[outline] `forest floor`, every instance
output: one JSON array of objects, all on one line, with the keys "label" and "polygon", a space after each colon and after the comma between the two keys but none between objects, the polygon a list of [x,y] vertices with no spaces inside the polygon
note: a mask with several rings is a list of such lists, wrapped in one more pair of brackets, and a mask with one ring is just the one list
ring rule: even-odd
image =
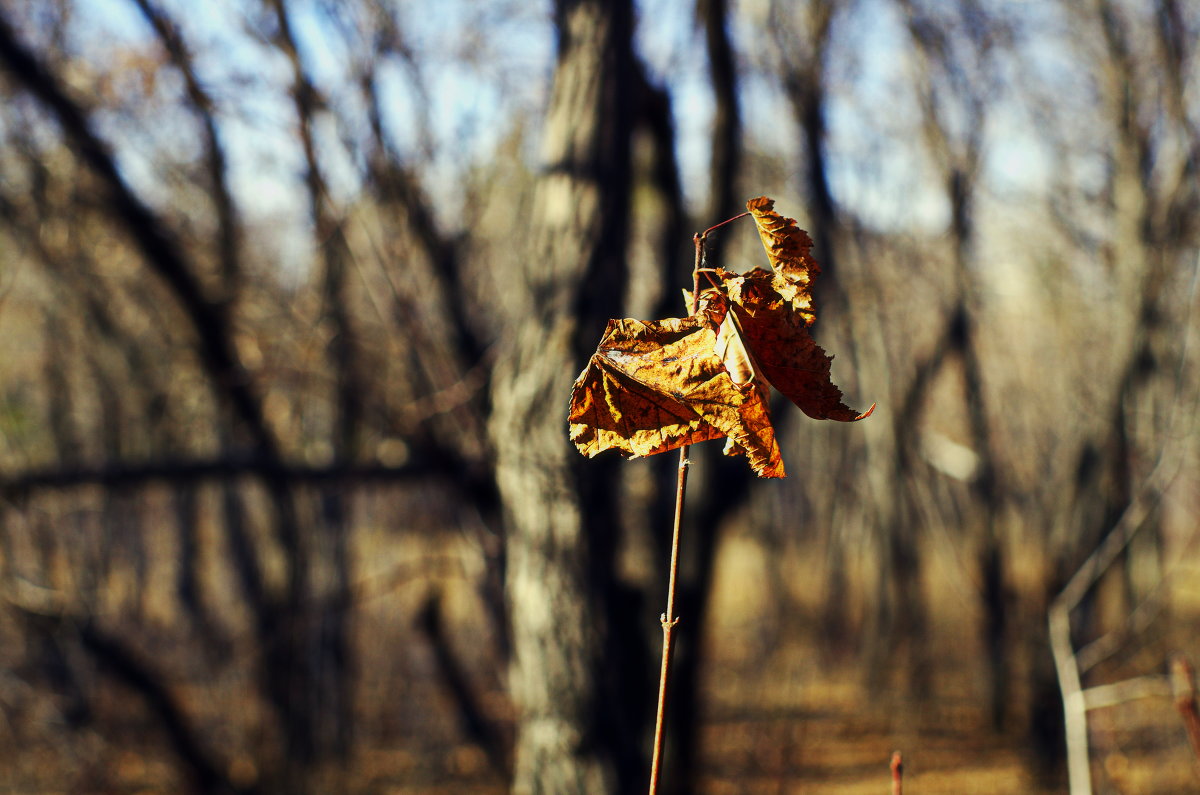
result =
[{"label": "forest floor", "polygon": [[[960,562],[944,554],[926,556],[927,634],[921,648],[901,647],[870,688],[863,667],[862,609],[853,597],[845,605],[852,626],[840,645],[818,635],[826,602],[821,556],[769,550],[748,536],[732,534],[722,544],[712,593],[702,681],[698,795],[874,794],[891,792],[890,756],[902,751],[907,795],[992,793],[1017,795],[1065,792],[1065,781],[1041,782],[1032,774],[1034,757],[1023,738],[1029,697],[1016,688],[1008,728],[999,733],[989,726],[986,663],[978,633],[979,610]],[[478,744],[469,741],[430,638],[418,628],[416,616],[436,593],[448,643],[463,663],[480,709],[489,722],[509,733],[513,719],[473,573],[442,543],[422,550],[408,544],[412,576],[360,604],[356,620],[358,676],[354,751],[318,791],[396,795],[506,792],[506,783]],[[146,795],[179,791],[178,763],[156,722],[119,686],[95,703],[90,725],[72,729],[62,723],[60,705],[32,701],[20,720],[42,727],[34,742],[14,724],[0,724],[5,747],[0,749],[0,793],[100,792]],[[1145,699],[1094,712],[1089,719],[1096,793],[1151,795],[1200,793],[1200,771],[1170,699]],[[253,654],[237,651],[218,681],[202,681],[203,666],[184,648],[162,647],[153,658],[163,671],[198,671],[195,683],[177,673],[169,685],[234,776],[252,782],[262,707],[250,693]],[[1094,683],[1163,672],[1164,654],[1182,648],[1196,661],[1200,634],[1200,571],[1199,567],[1175,578],[1165,619],[1096,672]],[[1016,645],[1011,662],[1016,682],[1024,681],[1030,663],[1028,645]],[[915,696],[913,672],[923,672],[924,696]]]},{"label": "forest floor", "polygon": [[[702,685],[699,795],[835,795],[881,795],[892,791],[889,764],[894,750],[904,754],[904,793],[960,795],[1035,795],[1066,792],[1065,778],[1047,781],[1034,776],[1034,754],[1027,744],[1028,696],[1016,685],[1005,731],[990,727],[987,675],[979,632],[979,609],[957,559],[944,554],[927,557],[928,617],[927,646],[920,655],[904,647],[874,687],[868,686],[861,659],[862,638],[850,639],[842,653],[833,652],[817,635],[823,604],[819,558],[788,561],[785,599],[768,551],[755,540],[735,534],[724,541],[714,585]],[[1167,698],[1133,702],[1090,713],[1093,773],[1096,793],[1155,795],[1200,794],[1200,768],[1190,750],[1177,711]],[[1168,621],[1134,642],[1096,675],[1103,681],[1164,671],[1164,650],[1195,649],[1200,633],[1200,574],[1200,569],[1177,577]],[[421,762],[406,754],[410,767],[377,791],[394,795],[505,791],[478,750],[460,744],[435,750]],[[1015,682],[1022,682],[1030,664],[1028,644],[1017,643],[1011,661]],[[925,696],[913,695],[913,664],[925,666]],[[503,716],[503,697],[497,688],[494,715]]]}]

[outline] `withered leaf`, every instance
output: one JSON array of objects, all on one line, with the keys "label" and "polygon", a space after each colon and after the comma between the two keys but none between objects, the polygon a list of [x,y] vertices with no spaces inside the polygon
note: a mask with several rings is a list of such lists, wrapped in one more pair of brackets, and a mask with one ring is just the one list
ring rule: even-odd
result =
[{"label": "withered leaf", "polygon": [[765,196],[748,200],[746,205],[754,220],[772,269],[776,289],[782,298],[792,303],[793,308],[810,324],[815,320],[812,303],[811,285],[821,271],[818,263],[810,254],[813,243],[807,232],[799,228],[794,219],[783,217],[773,209],[774,201]]},{"label": "withered leaf", "polygon": [[611,320],[596,351],[574,385],[569,416],[570,437],[582,453],[590,457],[613,448],[628,457],[641,457],[708,440],[728,437],[727,454],[745,456],[756,473],[763,477],[784,477],[784,467],[768,412],[766,388],[759,378],[736,384],[716,350],[718,334],[728,310],[724,297],[712,291],[703,297],[700,312],[690,317],[655,321]]},{"label": "withered leaf", "polygon": [[756,269],[744,275],[726,274],[723,286],[733,306],[730,315],[737,319],[743,342],[764,378],[810,417],[849,422],[868,416],[873,408],[861,414],[842,403],[842,392],[831,380],[831,358],[811,337],[803,314],[781,296],[777,289],[777,280],[768,271]]},{"label": "withered leaf", "polygon": [[842,392],[831,380],[831,358],[811,337],[808,328],[814,320],[811,285],[821,268],[810,255],[812,242],[807,233],[798,228],[794,219],[781,217],[773,208],[773,201],[766,197],[760,197],[747,203],[772,266],[772,271],[757,269],[741,276],[723,273],[724,290],[731,300],[747,346],[768,381],[810,417],[850,422],[869,416],[875,405],[862,414],[841,403]]},{"label": "withered leaf", "polygon": [[853,421],[870,415],[875,405],[861,415],[841,402],[842,393],[830,379],[831,357],[812,340],[808,330],[815,317],[810,286],[821,270],[810,254],[812,239],[791,220],[775,213],[771,199],[762,197],[748,201],[772,270],[756,269],[742,276],[718,268],[709,272],[713,286],[701,291],[698,310],[690,317],[657,321],[611,320],[596,351],[574,385],[569,416],[571,441],[588,457],[613,448],[628,457],[641,457],[708,440],[726,437],[726,455],[743,455],[759,477],[784,477],[784,467],[769,415],[769,386],[774,386],[812,418]]}]

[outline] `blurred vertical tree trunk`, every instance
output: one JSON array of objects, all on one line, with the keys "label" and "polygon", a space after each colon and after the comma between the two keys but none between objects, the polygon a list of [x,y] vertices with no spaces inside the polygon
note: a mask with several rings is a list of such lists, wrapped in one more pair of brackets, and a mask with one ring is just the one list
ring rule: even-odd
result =
[{"label": "blurred vertical tree trunk", "polygon": [[[332,209],[313,131],[320,97],[306,70],[297,45],[288,6],[283,0],[269,2],[278,24],[277,45],[287,57],[292,70],[292,96],[305,164],[305,177],[313,233],[321,253],[323,314],[332,332],[326,350],[327,363],[334,376],[330,400],[334,414],[329,441],[333,459],[341,463],[356,461],[359,456],[363,416],[370,385],[363,375],[360,347],[350,305],[347,270],[350,253],[341,226]],[[310,521],[316,525],[314,565],[323,571],[325,583],[314,582],[316,629],[307,641],[307,654],[313,658],[312,711],[324,718],[316,723],[313,742],[318,752],[342,758],[349,752],[353,702],[353,667],[349,620],[351,571],[348,545],[349,509],[344,492],[337,485],[320,489],[317,498],[319,505]]]},{"label": "blurred vertical tree trunk", "polygon": [[[848,316],[847,305],[840,284],[838,252],[842,242],[842,229],[828,176],[828,134],[826,122],[830,51],[834,41],[834,21],[847,5],[837,0],[818,0],[804,5],[776,2],[771,5],[771,40],[779,74],[804,154],[801,191],[807,202],[808,229],[814,242],[814,254],[822,269],[822,275],[816,284],[815,300],[827,317]],[[821,618],[822,636],[831,648],[839,648],[846,640],[850,619],[847,611],[849,583],[846,577],[847,541],[844,533],[833,530],[829,533],[826,595]],[[854,335],[848,335],[838,348],[847,358],[853,355]],[[888,521],[877,521],[881,533],[887,533]],[[891,570],[881,562],[881,576]],[[845,461],[831,467],[844,471]],[[886,548],[880,538],[881,555],[886,556]]]},{"label": "blurred vertical tree trunk", "polygon": [[[234,420],[222,447],[233,450],[235,441],[272,466],[260,479],[268,498],[270,531],[282,554],[285,582],[279,594],[265,585],[264,564],[247,536],[230,538],[239,575],[263,650],[258,671],[260,689],[278,724],[285,749],[278,771],[264,770],[263,791],[304,792],[310,790],[313,766],[322,755],[323,716],[318,713],[320,688],[313,688],[316,661],[308,654],[314,634],[305,611],[311,599],[311,551],[298,520],[292,487],[281,473],[284,457],[279,440],[267,421],[262,401],[248,377],[234,342],[228,303],[211,298],[188,251],[159,215],[136,192],[119,169],[110,147],[96,134],[90,110],[71,97],[58,72],[21,42],[8,20],[0,14],[0,64],[60,123],[64,137],[96,182],[113,225],[127,235],[151,272],[176,302],[181,320],[194,335],[197,354],[220,410]],[[228,500],[231,528],[240,525],[245,510],[240,499]],[[105,447],[119,450],[119,444],[109,441]]]},{"label": "blurred vertical tree trunk", "polygon": [[[1003,33],[998,23],[976,4],[965,4],[957,14],[944,15],[914,0],[899,0],[913,45],[922,131],[946,194],[950,215],[954,293],[933,356],[919,368],[930,372],[913,382],[920,387],[909,406],[917,415],[899,417],[899,423],[909,430],[921,426],[920,405],[934,375],[954,359],[958,361],[970,442],[979,464],[967,480],[977,517],[977,558],[981,583],[982,631],[989,673],[990,715],[994,729],[1003,728],[1009,705],[1009,684],[1006,569],[1000,524],[1004,496],[989,413],[990,399],[985,389],[978,318],[982,309],[977,274],[975,207],[989,103],[997,93],[991,55],[992,40]],[[968,120],[958,130],[952,120],[956,113]],[[919,443],[917,435],[909,432],[896,437]]]},{"label": "blurred vertical tree trunk", "polygon": [[577,456],[568,443],[564,411],[571,383],[609,318],[619,310],[625,276],[624,251],[628,214],[630,113],[622,113],[621,102],[629,100],[632,8],[628,0],[560,0],[556,5],[558,58],[542,144],[542,174],[536,187],[524,255],[502,278],[500,301],[511,331],[498,358],[493,383],[490,434],[495,449],[496,473],[507,525],[507,590],[512,637],[511,691],[517,708],[513,792],[561,795],[623,791],[621,755],[607,725],[616,704],[602,695],[606,629],[603,602],[612,576],[611,537],[617,532],[613,507],[604,487],[614,471],[608,462],[589,462],[586,493],[576,478]]},{"label": "blurred vertical tree trunk", "polygon": [[[1053,510],[1043,597],[1048,604],[1136,501],[1171,448],[1181,444],[1177,408],[1186,389],[1178,332],[1187,325],[1195,295],[1187,288],[1188,271],[1195,266],[1196,227],[1193,220],[1200,201],[1195,172],[1200,164],[1197,128],[1182,86],[1194,69],[1195,45],[1179,4],[1170,0],[1135,5],[1096,0],[1061,4],[1071,23],[1071,39],[1095,82],[1096,114],[1085,127],[1067,126],[1060,132],[1059,151],[1078,148],[1078,130],[1100,130],[1092,153],[1105,179],[1092,199],[1100,225],[1091,228],[1078,216],[1059,216],[1062,230],[1093,257],[1119,301],[1104,322],[1110,340],[1105,355],[1116,363],[1102,383],[1100,416],[1106,419],[1082,433],[1073,457],[1073,481]],[[1152,509],[1123,555],[1124,570],[1109,569],[1072,615],[1072,639],[1078,648],[1109,632],[1123,640],[1110,648],[1124,648],[1135,629],[1131,616],[1163,581],[1162,513]],[[1045,639],[1039,637],[1030,714],[1031,734],[1056,741],[1035,743],[1040,768],[1055,773],[1063,762],[1061,702]],[[1106,658],[1101,656],[1080,667],[1086,683],[1091,667]],[[1155,641],[1142,627],[1139,643],[1150,648]],[[1104,591],[1118,598],[1096,598]]]},{"label": "blurred vertical tree trunk", "polygon": [[[1194,201],[1187,172],[1195,169],[1194,154],[1183,158],[1170,151],[1170,136],[1182,141],[1194,136],[1185,118],[1177,118],[1173,109],[1184,105],[1180,79],[1185,70],[1183,52],[1170,45],[1161,25],[1159,47],[1143,55],[1161,76],[1161,109],[1149,110],[1141,97],[1135,23],[1108,1],[1097,0],[1089,10],[1075,9],[1086,25],[1090,20],[1104,45],[1098,57],[1102,106],[1113,132],[1108,158],[1107,198],[1111,215],[1111,230],[1106,253],[1117,288],[1131,299],[1132,330],[1112,399],[1113,418],[1105,439],[1096,443],[1104,464],[1080,500],[1089,507],[1081,511],[1080,544],[1072,564],[1084,559],[1116,522],[1154,466],[1161,451],[1175,385],[1171,365],[1174,330],[1166,287],[1187,245],[1187,233],[1172,221],[1185,202]],[[1161,580],[1161,530],[1157,511],[1126,552],[1124,578],[1112,577],[1110,587],[1120,590],[1129,610]],[[1160,22],[1174,3],[1157,3]],[[1152,130],[1151,112],[1166,132]]]},{"label": "blurred vertical tree trunk", "polygon": [[828,177],[826,112],[829,76],[828,63],[835,17],[846,6],[838,0],[816,0],[794,10],[788,3],[774,4],[772,14],[772,29],[782,62],[781,77],[794,119],[803,142],[804,152],[803,192],[808,202],[809,230],[814,242],[814,253],[822,268],[822,278],[817,284],[816,301],[828,308],[831,301],[840,301],[836,258],[837,210]]},{"label": "blurred vertical tree trunk", "polygon": [[[715,102],[713,124],[708,214],[701,226],[716,223],[743,210],[738,194],[738,175],[742,158],[742,128],[735,55],[728,29],[728,0],[698,0],[696,14],[704,33],[711,85]],[[707,243],[707,256],[712,263],[722,263],[725,236],[715,235]]]}]

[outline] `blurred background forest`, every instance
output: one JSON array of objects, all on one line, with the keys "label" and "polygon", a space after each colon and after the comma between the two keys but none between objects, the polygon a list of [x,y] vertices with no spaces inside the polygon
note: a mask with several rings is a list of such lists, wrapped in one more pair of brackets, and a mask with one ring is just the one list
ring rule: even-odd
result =
[{"label": "blurred background forest", "polygon": [[[691,268],[691,236],[765,193],[812,235],[821,266],[816,331],[850,406],[879,408],[856,425],[810,421],[788,404],[775,412],[790,478],[758,482],[714,442],[693,448],[664,786],[671,793],[885,792],[890,751],[902,748],[911,792],[1065,792],[1070,734],[1072,792],[1200,792],[1200,778],[1166,678],[1172,654],[1200,660],[1197,272],[1200,231],[1200,6],[1190,0],[605,0],[405,2],[401,0],[0,0],[0,790],[7,792],[639,792],[646,785],[676,458],[583,460],[567,441],[569,390],[610,317],[680,317]],[[709,261],[738,271],[766,263],[750,222],[714,235]]]}]

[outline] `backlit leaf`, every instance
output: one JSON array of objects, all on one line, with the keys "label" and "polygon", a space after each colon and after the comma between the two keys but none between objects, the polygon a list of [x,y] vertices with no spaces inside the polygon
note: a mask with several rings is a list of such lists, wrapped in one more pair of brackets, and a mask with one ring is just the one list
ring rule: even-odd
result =
[{"label": "backlit leaf", "polygon": [[869,415],[873,408],[861,414],[842,403],[842,392],[831,380],[831,358],[810,336],[804,313],[796,310],[793,303],[785,300],[777,290],[778,279],[762,269],[756,269],[744,275],[727,274],[723,283],[734,310],[729,313],[737,319],[744,343],[757,365],[759,371],[771,385],[812,418],[842,421],[855,421]]},{"label": "backlit leaf", "polygon": [[747,208],[755,222],[772,268],[776,290],[784,300],[790,301],[794,309],[802,315],[807,323],[811,324],[815,319],[812,303],[811,285],[820,273],[820,265],[809,255],[813,244],[807,232],[798,228],[794,219],[784,217],[773,210],[773,200],[764,196],[747,201]]},{"label": "backlit leaf", "polygon": [[739,275],[719,268],[708,271],[712,286],[701,291],[698,311],[690,317],[651,321],[628,319],[610,321],[596,352],[574,384],[569,417],[571,441],[588,457],[613,448],[628,457],[646,456],[711,439],[727,438],[725,454],[744,457],[760,477],[784,477],[784,468],[769,413],[770,386],[774,386],[812,418],[852,421],[868,416],[875,406],[861,415],[841,402],[841,391],[830,380],[831,358],[812,339],[807,328],[815,319],[811,288],[820,268],[810,254],[812,239],[791,220],[774,212],[772,200],[762,196],[747,202],[772,267]]},{"label": "backlit leaf", "polygon": [[821,268],[810,255],[812,241],[804,230],[799,229],[794,219],[781,217],[773,208],[773,202],[766,196],[748,201],[747,207],[755,221],[773,271],[756,269],[745,275],[725,278],[725,291],[733,304],[747,345],[768,381],[811,418],[854,421],[870,415],[875,405],[862,414],[842,404],[842,392],[831,380],[831,357],[811,338],[808,328],[815,319],[811,287]]},{"label": "backlit leaf", "polygon": [[574,385],[569,417],[571,441],[589,458],[607,449],[617,449],[628,457],[646,456],[711,439],[729,437],[728,453],[744,455],[756,473],[767,478],[784,476],[782,460],[768,413],[765,383],[735,383],[716,350],[717,334],[728,312],[725,297],[712,292],[704,297],[700,311],[692,317],[650,321],[627,319],[610,321],[600,344]]}]

